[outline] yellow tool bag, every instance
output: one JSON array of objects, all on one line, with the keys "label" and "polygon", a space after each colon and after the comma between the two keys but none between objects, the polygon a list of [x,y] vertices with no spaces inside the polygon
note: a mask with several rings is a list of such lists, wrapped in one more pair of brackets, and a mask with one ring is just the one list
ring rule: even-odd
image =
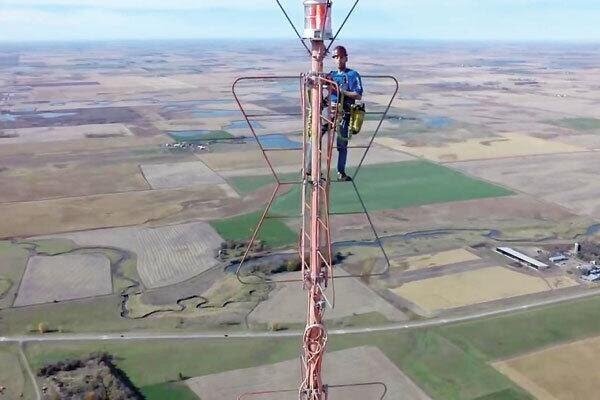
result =
[{"label": "yellow tool bag", "polygon": [[361,130],[364,121],[365,113],[365,103],[355,103],[350,106],[350,110],[349,133],[353,135],[358,134]]}]

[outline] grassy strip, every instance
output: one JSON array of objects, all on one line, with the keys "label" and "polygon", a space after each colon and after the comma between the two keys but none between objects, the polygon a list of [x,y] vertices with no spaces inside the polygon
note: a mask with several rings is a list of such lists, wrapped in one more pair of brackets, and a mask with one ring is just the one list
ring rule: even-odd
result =
[{"label": "grassy strip", "polygon": [[6,279],[0,278],[0,297],[1,297],[8,292],[8,290],[12,287],[12,283],[10,280]]},{"label": "grassy strip", "polygon": [[597,315],[600,307],[600,297],[591,298],[544,308],[482,320],[478,320],[440,328],[442,334],[464,349],[472,349],[481,353],[488,360],[512,357],[525,352],[562,342],[580,339],[600,334],[600,320]]},{"label": "grassy strip", "polygon": [[586,118],[582,117],[580,118],[564,118],[559,120],[547,121],[549,124],[569,129],[580,131],[600,130],[600,119],[592,118]]},{"label": "grassy strip", "polygon": [[[226,240],[248,240],[251,236],[263,212],[261,211],[210,222],[214,229]],[[258,236],[258,238],[270,246],[275,248],[295,243],[298,239],[298,235],[280,220],[274,219],[267,219],[263,224]]]},{"label": "grassy strip", "polygon": [[167,399],[172,400],[199,400],[195,393],[184,384],[170,383],[162,383],[159,384],[142,387],[141,391],[146,400],[163,400]]},{"label": "grassy strip", "polygon": [[[25,246],[14,244],[8,241],[0,241],[0,295],[5,297],[0,298],[0,309],[11,306],[15,298],[17,287],[25,270],[29,256],[29,252]],[[2,322],[0,319],[0,333]]]},{"label": "grassy strip", "polygon": [[25,241],[21,243],[25,246],[31,244],[35,245],[35,252],[41,255],[52,256],[62,254],[70,251],[78,247],[73,241],[65,239],[40,239],[33,241]]},{"label": "grassy strip", "polygon": [[0,345],[0,385],[5,386],[6,388],[4,393],[0,395],[0,399],[5,398],[17,399],[24,393],[26,382],[26,376],[22,367],[17,348],[12,346],[4,345]]},{"label": "grassy strip", "polygon": [[515,390],[515,389],[510,388],[504,390],[487,395],[478,398],[473,400],[520,400],[526,398],[532,398],[530,397],[523,397],[524,395],[522,391]]},{"label": "grassy strip", "polygon": [[196,131],[192,130],[190,131],[173,131],[169,132],[169,136],[178,142],[192,142],[203,141],[218,140],[231,139],[235,137],[232,134],[226,131],[222,130],[198,130]]}]

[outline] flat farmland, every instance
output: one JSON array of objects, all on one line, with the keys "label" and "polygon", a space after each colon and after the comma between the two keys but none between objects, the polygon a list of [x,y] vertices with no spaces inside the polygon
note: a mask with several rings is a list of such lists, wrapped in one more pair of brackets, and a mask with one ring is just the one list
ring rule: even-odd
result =
[{"label": "flat farmland", "polygon": [[20,236],[31,236],[82,230],[143,224],[151,220],[172,217],[186,210],[186,204],[195,204],[192,214],[202,218],[220,217],[221,213],[216,209],[215,200],[221,200],[227,197],[222,188],[208,185],[201,188],[187,189],[142,191],[61,199],[28,202],[0,204],[0,214],[7,217],[0,219],[0,238]]},{"label": "flat farmland", "polygon": [[93,254],[86,255],[61,255],[49,257],[43,256],[35,256],[30,258],[21,282],[14,306],[23,306],[98,296],[112,293],[112,283],[109,259],[103,255]]},{"label": "flat farmland", "polygon": [[203,162],[197,161],[195,162],[189,162],[162,164],[152,164],[142,165],[141,167],[147,180],[154,189],[163,189],[185,187],[201,184],[226,184],[225,180],[209,168]]},{"label": "flat farmland", "polygon": [[600,168],[600,154],[596,152],[576,154],[545,155],[525,158],[467,162],[452,164],[452,167],[481,178],[504,185],[560,205],[578,214],[600,218],[600,206],[597,200],[600,195],[600,182],[597,178],[597,172]]},{"label": "flat farmland", "polygon": [[10,347],[6,345],[2,345],[0,348],[0,370],[0,386],[4,386],[4,391],[0,393],[0,400],[8,400],[24,398],[31,399],[28,397],[23,397],[25,393],[25,385],[26,381],[16,347]]},{"label": "flat farmland", "polygon": [[[420,205],[458,201],[479,198],[506,196],[513,194],[509,190],[481,181],[474,179],[448,168],[420,160],[415,160],[396,163],[363,166],[356,178],[356,185],[368,210],[373,211],[387,209],[395,209]],[[351,184],[334,182],[331,189],[331,211],[341,213],[363,211],[358,198]],[[273,214],[288,214],[300,209],[299,204],[300,198],[299,187],[277,198],[272,209]]]},{"label": "flat farmland", "polygon": [[[383,299],[355,278],[341,278],[335,280],[335,307],[326,313],[325,318],[331,320],[356,315],[378,312],[391,321],[401,321],[409,319],[406,315]],[[306,317],[306,294],[302,289],[302,282],[294,282],[277,284],[274,290],[270,292],[268,299],[260,303],[248,316],[248,320],[257,323],[302,323]],[[288,273],[273,279],[281,280],[299,278],[298,273]],[[328,290],[326,294],[329,298],[333,295],[332,291]],[[336,276],[343,276],[344,274],[337,271]]]},{"label": "flat farmland", "polygon": [[420,157],[439,162],[449,162],[482,159],[491,159],[543,154],[581,152],[587,150],[583,147],[543,139],[516,133],[504,133],[500,136],[494,137],[468,139],[462,142],[448,143],[442,146],[407,146],[403,141],[393,138],[379,138],[375,141],[382,145]]},{"label": "flat farmland", "polygon": [[24,128],[16,129],[6,129],[0,136],[0,146],[10,144],[30,144],[34,145],[41,142],[70,141],[68,140],[90,138],[90,139],[132,136],[132,132],[123,124],[115,123],[113,124],[94,124],[88,125],[45,127]]},{"label": "flat farmland", "polygon": [[[208,167],[217,172],[226,171],[231,171],[256,168],[268,168],[265,159],[258,146],[246,146],[248,150],[239,150],[233,151],[197,154],[196,156],[205,163]],[[274,165],[301,165],[301,151],[293,150],[295,151],[285,151],[271,152],[267,155]],[[230,162],[233,160],[237,161],[234,163]]]},{"label": "flat farmland", "polygon": [[[373,211],[388,209],[397,209],[427,204],[444,203],[479,198],[510,196],[512,192],[500,187],[468,177],[451,169],[424,161],[412,160],[397,163],[366,165],[362,168],[356,180],[356,184],[367,209]],[[250,236],[260,217],[254,213],[211,222],[224,238],[239,240]],[[331,189],[331,211],[340,213],[357,212],[363,211],[358,197],[351,184],[334,182]],[[278,196],[272,206],[269,215],[291,217],[296,218],[300,209],[300,188],[296,185],[292,189]],[[260,176],[232,178],[230,182],[239,193],[247,193],[273,182],[271,177],[264,175]],[[269,228],[265,227],[266,232],[285,230],[283,222],[275,220],[269,220]],[[290,240],[279,240],[275,237],[270,238],[281,244],[291,243],[297,239],[288,233],[284,236]]]},{"label": "flat farmland", "polygon": [[31,201],[74,196],[79,196],[150,189],[139,168],[136,164],[125,164],[93,166],[88,166],[77,163],[60,163],[37,168],[12,168],[0,173],[0,186],[6,189],[0,192],[0,202],[12,202]]},{"label": "flat farmland", "polygon": [[598,397],[597,378],[600,365],[600,337],[596,337],[551,347],[505,360],[494,362],[493,366],[539,400],[563,400],[594,399]]},{"label": "flat farmland", "polygon": [[410,301],[430,313],[434,313],[438,311],[519,296],[528,294],[544,292],[578,285],[577,282],[567,277],[552,277],[544,279],[516,272],[506,268],[497,266],[478,269],[470,271],[451,274],[433,278],[409,282],[392,290],[393,293]]},{"label": "flat farmland", "polygon": [[122,248],[136,253],[138,262],[137,271],[144,285],[149,288],[164,286],[184,281],[214,266],[218,263],[215,257],[217,250],[222,242],[221,238],[209,224],[202,222],[195,222],[185,224],[152,228],[148,227],[131,227],[95,230],[56,235],[53,237],[69,239],[82,246],[102,246]]},{"label": "flat farmland", "polygon": [[20,281],[26,268],[30,252],[26,247],[7,241],[0,241],[0,308],[10,307],[14,301]]},{"label": "flat farmland", "polygon": [[[331,385],[376,381],[386,383],[389,399],[428,400],[428,396],[376,347],[364,346],[339,351],[328,354],[324,362],[325,380]],[[190,388],[203,400],[210,400],[233,399],[244,393],[268,390],[279,390],[292,389],[291,392],[268,396],[263,398],[274,400],[292,400],[298,398],[297,387],[300,374],[300,362],[296,359],[265,366],[246,369],[241,369],[193,378],[187,381]],[[331,400],[352,400],[377,399],[382,393],[381,386],[364,387],[332,388],[330,394]]]},{"label": "flat farmland", "polygon": [[[472,245],[478,243],[486,236],[492,235],[501,239],[527,239],[537,240],[550,237],[568,239],[585,232],[594,222],[593,218],[577,215],[555,204],[540,201],[522,193],[518,195],[449,202],[387,210],[371,211],[370,216],[377,231],[382,236],[388,236],[388,240],[398,239],[393,246],[387,246],[391,256],[399,263],[398,267],[406,267],[402,262],[406,257],[426,255],[438,251],[465,246],[465,241],[446,244],[440,247],[417,249],[410,247],[411,238],[421,238],[424,243],[428,237],[441,237],[434,232],[447,236],[471,235],[473,241],[466,241]],[[336,241],[357,240],[373,240],[373,234],[365,215],[336,215],[332,220],[333,235]]]},{"label": "flat farmland", "polygon": [[481,258],[465,249],[453,249],[436,253],[409,257],[400,261],[401,266],[406,266],[406,270],[414,270],[426,268],[430,268],[459,263],[478,260]]},{"label": "flat farmland", "polygon": [[86,139],[74,139],[62,141],[44,142],[37,143],[33,145],[29,143],[10,143],[0,146],[0,156],[29,155],[52,154],[63,154],[67,155],[77,153],[86,153],[113,149],[115,150],[124,149],[157,148],[162,144],[169,141],[168,136],[158,135],[146,137],[133,136]]}]

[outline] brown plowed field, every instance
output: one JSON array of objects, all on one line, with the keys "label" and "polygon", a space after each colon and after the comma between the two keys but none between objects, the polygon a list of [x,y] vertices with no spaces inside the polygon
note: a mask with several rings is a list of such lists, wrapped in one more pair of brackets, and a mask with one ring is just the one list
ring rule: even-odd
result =
[{"label": "brown plowed field", "polygon": [[56,235],[52,237],[69,239],[82,246],[104,246],[121,248],[137,253],[137,267],[139,276],[146,287],[150,288],[164,286],[184,281],[216,265],[215,254],[222,241],[220,237],[209,224],[202,222],[194,222],[186,224],[153,228],[143,227],[132,227],[105,229]]},{"label": "brown plowed field", "polygon": [[22,306],[83,298],[104,295],[112,293],[112,286],[110,262],[107,257],[97,254],[89,254],[87,255],[61,255],[49,257],[41,256],[35,256],[30,258],[25,272],[22,279],[14,306]]},{"label": "brown plowed field", "polygon": [[475,176],[504,185],[560,205],[582,215],[589,215],[596,218],[600,218],[600,207],[598,200],[600,193],[600,181],[597,176],[600,168],[600,152],[590,152],[578,154],[571,154],[549,155],[524,158],[468,162],[452,164],[452,166]]}]

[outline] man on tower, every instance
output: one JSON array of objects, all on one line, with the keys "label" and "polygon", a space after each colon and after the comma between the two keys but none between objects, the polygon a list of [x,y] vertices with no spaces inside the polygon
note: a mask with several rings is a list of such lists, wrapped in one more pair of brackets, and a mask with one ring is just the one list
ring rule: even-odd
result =
[{"label": "man on tower", "polygon": [[340,89],[340,93],[332,93],[331,98],[332,104],[337,107],[340,102],[343,110],[340,125],[337,130],[337,136],[336,145],[338,152],[337,172],[339,181],[352,181],[351,177],[347,175],[345,170],[347,158],[349,134],[349,128],[351,113],[351,106],[357,100],[362,100],[363,89],[360,75],[357,71],[347,68],[348,53],[345,47],[338,46],[333,49],[333,59],[337,66],[337,70],[331,71],[330,76],[336,82]]}]

